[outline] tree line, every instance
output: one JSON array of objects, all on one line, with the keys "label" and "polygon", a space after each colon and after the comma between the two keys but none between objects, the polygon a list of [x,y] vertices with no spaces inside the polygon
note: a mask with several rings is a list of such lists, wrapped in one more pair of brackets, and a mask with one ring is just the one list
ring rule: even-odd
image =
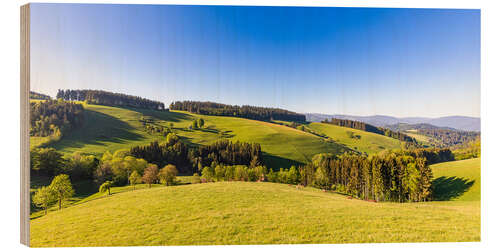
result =
[{"label": "tree line", "polygon": [[260,144],[257,143],[233,142],[226,139],[221,139],[209,145],[201,146],[194,150],[190,155],[193,165],[197,171],[201,171],[203,166],[215,166],[220,164],[227,165],[246,165],[252,167],[258,166],[262,164],[262,152]]},{"label": "tree line", "polygon": [[475,140],[480,136],[480,132],[467,131],[463,131],[447,129],[417,129],[417,133],[427,136],[431,138],[430,142],[431,146],[438,147],[453,147],[459,145],[466,144]]},{"label": "tree line", "polygon": [[481,156],[481,141],[479,135],[475,140],[453,147],[453,154],[456,160],[461,160],[473,158],[477,158]]},{"label": "tree line", "polygon": [[369,157],[357,155],[343,155],[339,157],[326,154],[321,154],[316,156],[311,163],[299,168],[300,179],[300,183],[305,186],[310,185],[326,190],[332,190],[351,195],[363,199],[379,201],[394,201],[398,202],[417,201],[427,201],[431,199],[432,172],[424,157],[415,157],[405,154],[389,153],[385,155],[374,155]]},{"label": "tree line", "polygon": [[51,97],[47,95],[41,93],[33,92],[35,91],[30,91],[30,97],[29,97],[30,99],[43,100],[51,100]]},{"label": "tree line", "polygon": [[59,137],[68,131],[83,124],[84,118],[84,114],[83,105],[59,100],[49,100],[42,102],[30,102],[30,136],[49,136],[54,135]]},{"label": "tree line", "polygon": [[451,160],[450,155],[451,151],[439,149],[435,150],[424,149],[412,150],[388,151],[382,154],[369,156],[346,154],[340,156],[324,153],[315,155],[309,164],[297,167],[292,165],[289,169],[274,170],[261,165],[250,166],[246,165],[237,165],[215,164],[203,167],[201,171],[201,178],[195,173],[192,183],[220,181],[264,181],[314,187],[325,190],[330,190],[350,195],[362,199],[378,201],[412,202],[417,201],[428,201],[432,199],[432,171],[429,166],[431,162]]},{"label": "tree line", "polygon": [[30,167],[32,175],[55,176],[65,174],[71,177],[72,180],[77,180],[92,179],[95,171],[100,163],[100,160],[96,157],[92,155],[86,155],[76,152],[69,156],[65,156],[53,148],[48,147],[46,148],[32,148],[30,151]]},{"label": "tree line", "polygon": [[414,124],[401,123],[385,126],[394,131],[403,132],[410,131],[417,134],[423,135],[429,138],[428,144],[433,147],[447,148],[448,147],[459,147],[462,145],[466,145],[480,137],[480,132],[459,130],[451,128],[445,127],[440,127],[424,123]]},{"label": "tree line", "polygon": [[170,104],[170,110],[176,110],[187,111],[193,113],[206,115],[227,116],[246,118],[250,119],[267,121],[272,120],[279,120],[290,121],[305,122],[306,119],[305,115],[282,109],[276,108],[259,107],[246,105],[241,106],[235,105],[230,105],[211,102],[187,101],[175,101]]},{"label": "tree line", "polygon": [[[439,162],[453,160],[453,155],[449,149],[423,149],[386,151],[378,155],[366,156],[346,153],[339,156],[323,153],[314,156],[309,164],[276,171],[261,164],[261,157],[260,145],[223,140],[191,152],[193,157],[201,157],[196,168],[193,165],[192,183],[200,183],[218,181],[265,181],[320,188],[325,191],[330,190],[350,195],[361,199],[379,201],[409,202],[426,201],[432,200],[432,172],[429,165]],[[99,191],[111,193],[111,186],[135,185],[145,183],[149,185],[160,183],[167,185],[174,185],[179,171],[169,158],[159,164],[167,162],[166,165],[159,165],[133,155],[132,150],[119,150],[113,153],[105,152],[100,160],[93,156],[76,153],[68,157],[64,157],[52,148],[32,148],[32,171],[55,177],[49,186],[37,189],[32,199],[33,203],[47,211],[48,207],[58,201],[61,210],[63,201],[71,197],[74,193],[70,180],[77,181],[81,179],[93,178],[100,187]],[[168,147],[179,143],[178,139],[170,138],[170,143],[160,144],[159,147]],[[152,150],[156,146],[147,149],[153,153],[158,151]]]},{"label": "tree line", "polygon": [[133,156],[137,158],[141,158],[145,160],[150,163],[155,164],[159,166],[164,166],[170,164],[176,165],[181,173],[192,173],[193,168],[190,160],[189,155],[190,150],[186,144],[179,140],[179,138],[172,133],[172,136],[168,137],[166,142],[162,143],[156,141],[152,142],[148,145],[142,146],[138,146],[131,148],[129,152]]},{"label": "tree line", "polygon": [[260,145],[256,143],[234,142],[227,140],[219,140],[209,145],[205,145],[190,148],[173,133],[168,134],[166,142],[162,143],[156,141],[144,146],[137,146],[130,149],[130,154],[135,157],[144,159],[149,162],[161,166],[170,164],[175,165],[180,172],[185,174],[200,173],[204,166],[214,166],[219,164],[234,165],[244,165],[255,166],[261,164],[262,160],[262,153]]},{"label": "tree line", "polygon": [[241,142],[233,142],[226,140],[217,141],[212,144],[194,148],[190,148],[180,140],[174,133],[170,133],[163,144],[156,141],[144,146],[139,146],[128,149],[119,150],[113,153],[106,152],[99,158],[93,155],[86,155],[78,152],[65,156],[53,148],[32,148],[30,152],[30,168],[33,175],[53,177],[62,174],[66,174],[74,181],[93,179],[99,185],[109,180],[117,186],[128,184],[130,174],[135,171],[142,176],[146,168],[151,165],[159,166],[174,165],[178,171],[184,174],[201,173],[204,166],[215,166],[220,164],[229,165],[246,165],[252,167],[262,165],[262,154],[260,145]]},{"label": "tree line", "polygon": [[65,90],[59,89],[56,98],[61,99],[72,101],[84,101],[90,104],[104,105],[111,106],[124,106],[128,107],[148,109],[159,110],[164,110],[166,106],[162,102],[150,100],[145,98],[119,93],[117,93],[99,90]]},{"label": "tree line", "polygon": [[356,129],[365,131],[375,133],[393,138],[402,141],[409,143],[414,146],[418,145],[416,139],[405,134],[400,132],[389,130],[391,129],[380,127],[376,127],[372,125],[363,122],[350,120],[346,119],[331,118],[330,120],[326,119],[321,122],[326,123]]}]

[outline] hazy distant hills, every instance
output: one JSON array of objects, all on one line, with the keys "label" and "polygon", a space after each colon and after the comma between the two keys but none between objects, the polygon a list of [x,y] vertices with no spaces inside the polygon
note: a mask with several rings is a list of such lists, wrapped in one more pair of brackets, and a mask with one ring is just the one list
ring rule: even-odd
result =
[{"label": "hazy distant hills", "polygon": [[424,123],[440,127],[447,127],[461,130],[470,131],[481,131],[480,122],[480,118],[463,116],[449,116],[436,118],[414,117],[399,118],[391,116],[376,115],[372,116],[362,116],[340,115],[332,115],[313,113],[306,113],[306,121],[317,122],[327,119],[335,118],[342,119],[346,119],[364,122],[376,126],[386,126],[401,123],[415,124],[419,124]]}]

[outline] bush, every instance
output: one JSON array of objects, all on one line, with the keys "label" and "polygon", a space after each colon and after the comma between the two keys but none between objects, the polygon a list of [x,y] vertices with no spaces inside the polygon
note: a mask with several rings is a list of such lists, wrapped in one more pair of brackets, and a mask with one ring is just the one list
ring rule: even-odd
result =
[{"label": "bush", "polygon": [[101,193],[105,193],[107,191],[109,196],[110,195],[111,195],[110,189],[112,185],[112,182],[111,181],[107,181],[103,183],[99,188],[99,192]]},{"label": "bush", "polygon": [[238,165],[236,166],[235,167],[234,176],[234,180],[241,181],[248,181],[249,177],[248,172],[248,167],[247,167],[243,165]]},{"label": "bush", "polygon": [[192,179],[192,184],[197,184],[201,183],[201,181],[200,176],[196,173],[194,173]]},{"label": "bush", "polygon": [[211,168],[209,167],[204,167],[202,171],[202,178],[205,179],[206,182],[212,182],[214,178],[214,174]]}]

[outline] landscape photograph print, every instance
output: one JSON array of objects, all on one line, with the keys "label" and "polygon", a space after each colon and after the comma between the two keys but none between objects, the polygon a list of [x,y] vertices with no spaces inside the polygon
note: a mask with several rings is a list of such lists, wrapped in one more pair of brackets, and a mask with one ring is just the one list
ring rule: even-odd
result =
[{"label": "landscape photograph print", "polygon": [[479,242],[481,234],[480,9],[445,9],[159,5],[82,4],[29,4],[30,71],[29,113],[29,159],[30,191],[29,246],[36,247],[223,245],[454,242]]}]

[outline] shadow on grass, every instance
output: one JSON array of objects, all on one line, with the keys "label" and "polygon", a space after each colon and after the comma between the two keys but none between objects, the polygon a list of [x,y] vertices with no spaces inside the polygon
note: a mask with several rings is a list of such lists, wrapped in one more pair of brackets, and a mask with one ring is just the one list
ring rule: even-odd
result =
[{"label": "shadow on grass", "polygon": [[263,152],[263,161],[265,165],[269,168],[271,168],[275,171],[280,169],[281,168],[287,169],[293,165],[297,167],[303,165],[304,165],[304,163],[289,159],[273,155]]},{"label": "shadow on grass", "polygon": [[433,199],[439,201],[443,201],[450,200],[454,198],[458,197],[465,193],[475,182],[464,178],[460,178],[455,176],[451,177],[440,177],[432,181],[433,195]]},{"label": "shadow on grass", "polygon": [[137,112],[144,114],[142,115],[147,115],[155,118],[158,119],[169,122],[179,122],[187,120],[192,120],[193,116],[189,114],[185,113],[166,111],[167,110],[162,111],[154,110],[143,109],[127,108],[128,109]]},{"label": "shadow on grass", "polygon": [[135,128],[123,121],[114,117],[103,113],[86,109],[85,112],[85,123],[82,127],[70,132],[67,136],[64,136],[62,140],[54,143],[53,147],[57,149],[68,147],[82,148],[86,145],[105,145],[106,142],[121,143],[125,143],[125,141],[131,141],[145,139],[142,135],[132,132]]},{"label": "shadow on grass", "polygon": [[[80,201],[90,196],[98,191],[98,185],[91,180],[80,180],[82,181],[77,181],[72,184],[75,191],[74,196],[70,198],[63,203],[63,209],[74,205]],[[48,186],[53,178],[48,176],[34,176],[31,181],[30,185],[32,189],[34,189],[44,186]],[[32,203],[30,205],[30,219],[35,219],[44,216],[41,208],[37,207]],[[49,213],[58,210],[57,203],[52,205],[49,209]]]}]

